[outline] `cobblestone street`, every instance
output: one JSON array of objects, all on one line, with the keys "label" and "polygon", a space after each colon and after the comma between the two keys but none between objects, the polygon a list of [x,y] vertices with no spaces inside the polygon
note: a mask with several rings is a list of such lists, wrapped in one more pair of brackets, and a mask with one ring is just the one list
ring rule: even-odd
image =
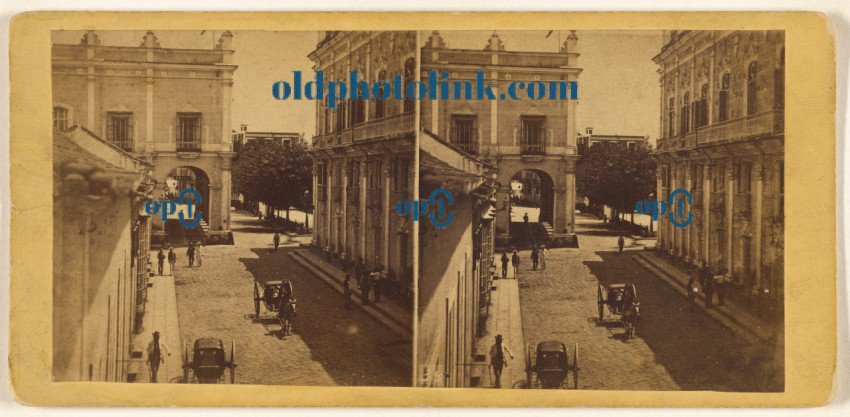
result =
[{"label": "cobblestone street", "polygon": [[[762,348],[749,346],[727,329],[700,310],[690,311],[685,297],[639,265],[629,252],[644,249],[627,238],[624,254],[617,253],[617,237],[603,229],[600,221],[577,215],[580,249],[559,248],[549,250],[547,270],[531,271],[530,251],[522,251],[519,281],[524,339],[533,349],[538,342],[549,339],[564,340],[572,353],[572,344],[578,342],[580,372],[579,385],[581,389],[678,390],[756,391],[760,389],[760,382],[764,379],[754,358],[766,355]],[[623,326],[606,310],[605,325],[597,323],[597,285],[631,281],[636,285],[641,315],[634,340],[625,341]]]},{"label": "cobblestone street", "polygon": [[[202,267],[187,268],[186,248],[176,248],[178,259],[175,278],[181,338],[187,342],[202,337],[221,338],[229,349],[231,339],[237,343],[237,383],[253,384],[311,385],[409,386],[411,382],[411,345],[357,308],[345,310],[342,305],[342,296],[298,264],[287,254],[302,241],[309,241],[309,236],[293,239],[285,234],[281,235],[282,248],[275,251],[272,242],[273,230],[264,228],[256,219],[234,212],[232,216],[233,246],[210,246],[205,248]],[[291,279],[298,304],[298,316],[293,326],[293,334],[281,340],[276,320],[253,320],[253,281]],[[274,313],[267,312],[261,304],[261,316],[272,317]]]}]

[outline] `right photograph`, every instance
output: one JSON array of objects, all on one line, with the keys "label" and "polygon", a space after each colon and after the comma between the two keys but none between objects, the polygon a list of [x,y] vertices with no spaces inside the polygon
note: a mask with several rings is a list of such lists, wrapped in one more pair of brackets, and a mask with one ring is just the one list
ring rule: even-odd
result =
[{"label": "right photograph", "polygon": [[785,36],[783,31],[668,30],[664,31],[421,31],[419,77],[433,99],[419,101],[419,199],[428,209],[420,208],[415,382],[418,386],[526,389],[784,392],[784,144]]}]

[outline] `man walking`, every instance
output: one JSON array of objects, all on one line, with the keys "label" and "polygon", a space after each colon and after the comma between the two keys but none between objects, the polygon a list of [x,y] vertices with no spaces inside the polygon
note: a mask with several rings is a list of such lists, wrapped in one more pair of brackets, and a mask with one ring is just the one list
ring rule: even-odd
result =
[{"label": "man walking", "polygon": [[701,279],[704,283],[705,301],[705,308],[713,308],[713,300],[715,289],[715,281],[712,276],[711,273],[707,267],[704,267],[701,272]]},{"label": "man walking", "polygon": [[173,247],[170,247],[169,250],[168,256],[167,256],[169,264],[170,264],[170,269],[169,271],[171,276],[173,276],[173,273],[176,262],[176,254],[174,251]]},{"label": "man walking", "polygon": [[200,267],[202,264],[203,250],[203,246],[201,242],[200,241],[196,243],[195,250],[195,256],[197,260],[198,267]]},{"label": "man walking", "polygon": [[374,292],[374,302],[378,304],[381,300],[381,296],[384,288],[383,275],[377,267],[370,275],[370,280],[373,284]]},{"label": "man walking", "polygon": [[698,291],[697,283],[699,280],[700,273],[700,269],[696,265],[692,265],[689,269],[689,280],[687,286],[689,306],[689,310],[693,311],[696,305],[696,299]]},{"label": "man walking", "polygon": [[351,272],[346,272],[343,283],[342,282],[343,287],[344,303],[345,309],[351,309],[351,288],[350,284],[351,278]]},{"label": "man walking", "polygon": [[718,274],[713,277],[714,284],[715,288],[718,298],[718,306],[724,306],[726,288],[728,283],[730,282],[730,277],[726,273],[725,269],[721,268]]},{"label": "man walking", "polygon": [[165,255],[162,247],[160,247],[157,255],[158,265],[158,275],[162,276],[163,274]]},{"label": "man walking", "polygon": [[279,233],[276,232],[273,237],[274,249],[277,250],[279,246],[280,242],[280,237]]},{"label": "man walking", "polygon": [[535,245],[532,249],[531,254],[532,269],[536,271],[537,269],[539,258],[539,254],[538,249]]},{"label": "man walking", "polygon": [[623,251],[625,242],[624,239],[623,235],[620,235],[617,242],[619,253],[622,253]]},{"label": "man walking", "polygon": [[508,253],[506,250],[501,258],[502,272],[502,278],[505,279],[507,278],[508,267],[509,261]]},{"label": "man walking", "polygon": [[513,360],[513,354],[506,344],[503,344],[503,339],[501,333],[495,337],[495,343],[492,345],[489,353],[490,357],[490,361],[495,377],[494,388],[501,388],[501,380],[500,380],[503,368],[507,366],[507,361],[505,357],[506,353]]},{"label": "man walking", "polygon": [[190,269],[192,267],[194,262],[195,252],[194,244],[190,242],[188,247],[187,249],[188,265]]},{"label": "man walking", "polygon": [[164,361],[163,352],[169,356],[171,355],[166,345],[160,341],[160,333],[156,330],[153,334],[153,339],[149,344],[147,348],[148,361],[150,369],[150,383],[157,383],[157,375],[159,367]]},{"label": "man walking", "polygon": [[365,306],[370,304],[369,296],[369,292],[371,291],[372,286],[371,279],[371,275],[364,273],[361,283],[360,287],[361,295],[361,304]]},{"label": "man walking", "polygon": [[520,263],[520,259],[516,250],[514,250],[513,253],[511,260],[512,265],[514,274],[514,279],[518,279],[518,268]]},{"label": "man walking", "polygon": [[539,252],[539,260],[542,271],[543,270],[547,269],[546,268],[548,252],[545,245],[541,245],[541,248]]}]

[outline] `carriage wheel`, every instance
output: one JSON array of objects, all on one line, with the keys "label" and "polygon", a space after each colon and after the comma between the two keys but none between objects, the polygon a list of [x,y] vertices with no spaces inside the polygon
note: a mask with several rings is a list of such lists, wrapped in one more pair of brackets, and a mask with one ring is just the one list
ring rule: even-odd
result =
[{"label": "carriage wheel", "polygon": [[190,365],[189,359],[188,348],[188,342],[185,342],[183,348],[182,354],[183,374],[183,383],[188,383],[189,382],[188,378]]},{"label": "carriage wheel", "polygon": [[578,387],[579,370],[578,361],[578,350],[577,343],[574,344],[573,363],[573,373],[574,387],[577,391]]},{"label": "carriage wheel", "polygon": [[260,300],[258,284],[254,281],[253,295],[254,293],[254,302],[255,316],[259,318],[260,312]]},{"label": "carriage wheel", "polygon": [[526,387],[531,389],[532,383],[532,375],[533,371],[532,366],[530,345],[526,344],[525,360],[526,382]]},{"label": "carriage wheel", "polygon": [[229,366],[230,370],[230,380],[231,384],[235,384],[235,378],[236,358],[236,346],[235,341],[231,341],[231,349]]},{"label": "carriage wheel", "polygon": [[601,285],[597,287],[597,289],[598,316],[600,324],[603,320],[604,316],[604,302],[602,293],[603,293]]}]

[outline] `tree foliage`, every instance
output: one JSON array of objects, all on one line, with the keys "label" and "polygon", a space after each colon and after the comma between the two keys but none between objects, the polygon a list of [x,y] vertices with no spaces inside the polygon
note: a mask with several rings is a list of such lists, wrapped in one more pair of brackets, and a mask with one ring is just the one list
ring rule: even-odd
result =
[{"label": "tree foliage", "polygon": [[299,207],[303,205],[304,192],[311,188],[312,174],[312,162],[305,143],[301,141],[291,141],[286,144],[275,141],[256,140],[245,144],[235,157],[232,171],[234,189],[250,201],[259,202],[278,208]]},{"label": "tree foliage", "polygon": [[584,149],[583,154],[579,159],[576,166],[576,178],[577,192],[587,197],[592,204],[603,204],[622,212],[632,212],[638,200],[645,199],[656,189],[656,164],[652,149],[648,144],[640,144],[631,148],[619,144],[601,142]]}]

